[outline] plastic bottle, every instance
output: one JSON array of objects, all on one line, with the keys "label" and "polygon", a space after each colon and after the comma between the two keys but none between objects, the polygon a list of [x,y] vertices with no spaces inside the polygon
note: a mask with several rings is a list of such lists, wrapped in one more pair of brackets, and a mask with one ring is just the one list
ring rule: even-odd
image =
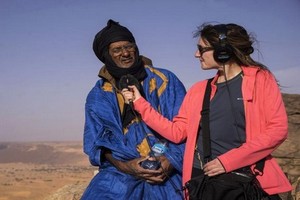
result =
[{"label": "plastic bottle", "polygon": [[153,156],[160,156],[164,154],[167,150],[168,146],[167,148],[167,142],[163,140],[161,140],[157,142],[152,146],[151,150],[152,149]]},{"label": "plastic bottle", "polygon": [[[167,142],[163,140],[161,140],[157,142],[152,146],[150,154],[151,157],[157,157],[163,155],[167,150]],[[160,166],[160,162],[156,160],[146,160],[141,163],[142,168],[155,170],[159,168]]]}]

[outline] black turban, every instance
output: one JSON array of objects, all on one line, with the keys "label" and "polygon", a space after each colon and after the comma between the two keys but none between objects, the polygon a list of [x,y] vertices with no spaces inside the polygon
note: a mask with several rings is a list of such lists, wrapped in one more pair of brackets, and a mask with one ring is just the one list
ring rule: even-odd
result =
[{"label": "black turban", "polygon": [[107,21],[107,26],[105,27],[95,35],[95,38],[93,44],[93,48],[94,52],[98,58],[98,59],[104,63],[105,63],[105,52],[108,48],[109,44],[114,42],[121,41],[128,41],[134,43],[135,43],[135,39],[133,35],[126,27],[122,26],[117,22],[116,22],[111,19]]}]

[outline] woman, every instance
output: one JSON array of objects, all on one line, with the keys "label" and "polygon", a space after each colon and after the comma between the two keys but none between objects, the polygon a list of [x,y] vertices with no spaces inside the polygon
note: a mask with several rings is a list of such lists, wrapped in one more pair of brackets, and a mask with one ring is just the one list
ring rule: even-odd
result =
[{"label": "woman", "polygon": [[[280,199],[278,194],[292,190],[291,185],[281,169],[271,154],[287,137],[288,125],[286,112],[279,87],[276,80],[267,67],[253,60],[250,56],[253,51],[253,39],[242,26],[234,24],[221,24],[217,25],[203,24],[197,31],[194,37],[199,37],[198,46],[195,57],[199,59],[203,70],[217,69],[217,73],[211,83],[210,110],[210,127],[212,160],[202,166],[203,159],[202,137],[198,137],[198,130],[202,106],[207,80],[201,81],[192,86],[186,95],[178,114],[172,121],[162,117],[139,93],[134,86],[133,91],[123,90],[124,101],[133,101],[135,110],[139,112],[146,123],[152,128],[166,138],[174,142],[181,142],[186,140],[186,146],[183,164],[183,185],[198,173],[196,172],[202,169],[207,176],[214,176],[234,171],[246,166],[252,166],[261,159],[266,158],[263,174],[257,178],[264,191],[269,195],[269,199]],[[200,125],[199,136],[203,133]]]}]

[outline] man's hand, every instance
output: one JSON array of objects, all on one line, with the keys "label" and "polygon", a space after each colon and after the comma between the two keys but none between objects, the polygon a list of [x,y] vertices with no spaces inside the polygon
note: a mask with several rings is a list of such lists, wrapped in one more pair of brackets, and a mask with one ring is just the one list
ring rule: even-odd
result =
[{"label": "man's hand", "polygon": [[160,178],[162,182],[167,179],[168,179],[168,178],[171,174],[174,168],[173,167],[169,161],[165,156],[161,156],[157,158],[160,162],[160,166],[162,166],[157,170],[161,170],[161,175],[158,177]]},{"label": "man's hand", "polygon": [[106,151],[104,155],[107,160],[119,170],[123,172],[124,173],[129,174],[138,178],[146,180],[148,183],[155,184],[159,184],[163,182],[164,182],[167,177],[171,172],[173,168],[168,159],[164,156],[157,157],[157,159],[161,164],[160,169],[156,170],[145,169],[140,165],[142,161],[149,159],[153,160],[154,158],[148,157],[144,157],[138,158],[128,161],[125,162],[117,160],[111,155],[111,152],[107,151]]}]

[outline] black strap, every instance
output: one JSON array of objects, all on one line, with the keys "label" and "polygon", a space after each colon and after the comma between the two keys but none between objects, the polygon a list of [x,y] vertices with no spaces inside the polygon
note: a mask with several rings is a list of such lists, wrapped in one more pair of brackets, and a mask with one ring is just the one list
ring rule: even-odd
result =
[{"label": "black strap", "polygon": [[[203,149],[204,163],[210,162],[211,158],[211,151],[210,132],[209,120],[210,106],[211,84],[213,78],[209,79],[208,79],[205,92],[201,114],[201,119],[202,123],[199,123],[198,134],[199,135],[200,128],[200,124],[201,124],[203,141],[202,140],[203,145]],[[262,175],[266,158],[263,158],[257,162],[255,167],[254,170],[256,175]]]},{"label": "black strap", "polygon": [[[204,96],[202,109],[201,114],[202,125],[203,143],[203,150],[204,162],[207,163],[210,159],[211,161],[211,152],[210,133],[209,119],[210,103],[211,85],[210,85],[213,79],[213,78],[209,79],[208,79],[206,87],[205,95]],[[201,128],[197,129],[200,130],[200,129]],[[200,124],[199,125],[200,127]]]},{"label": "black strap", "polygon": [[257,162],[256,161],[256,166],[254,168],[255,175],[261,175],[259,176],[263,175],[263,171],[265,163],[266,158],[264,158],[262,159]]}]

